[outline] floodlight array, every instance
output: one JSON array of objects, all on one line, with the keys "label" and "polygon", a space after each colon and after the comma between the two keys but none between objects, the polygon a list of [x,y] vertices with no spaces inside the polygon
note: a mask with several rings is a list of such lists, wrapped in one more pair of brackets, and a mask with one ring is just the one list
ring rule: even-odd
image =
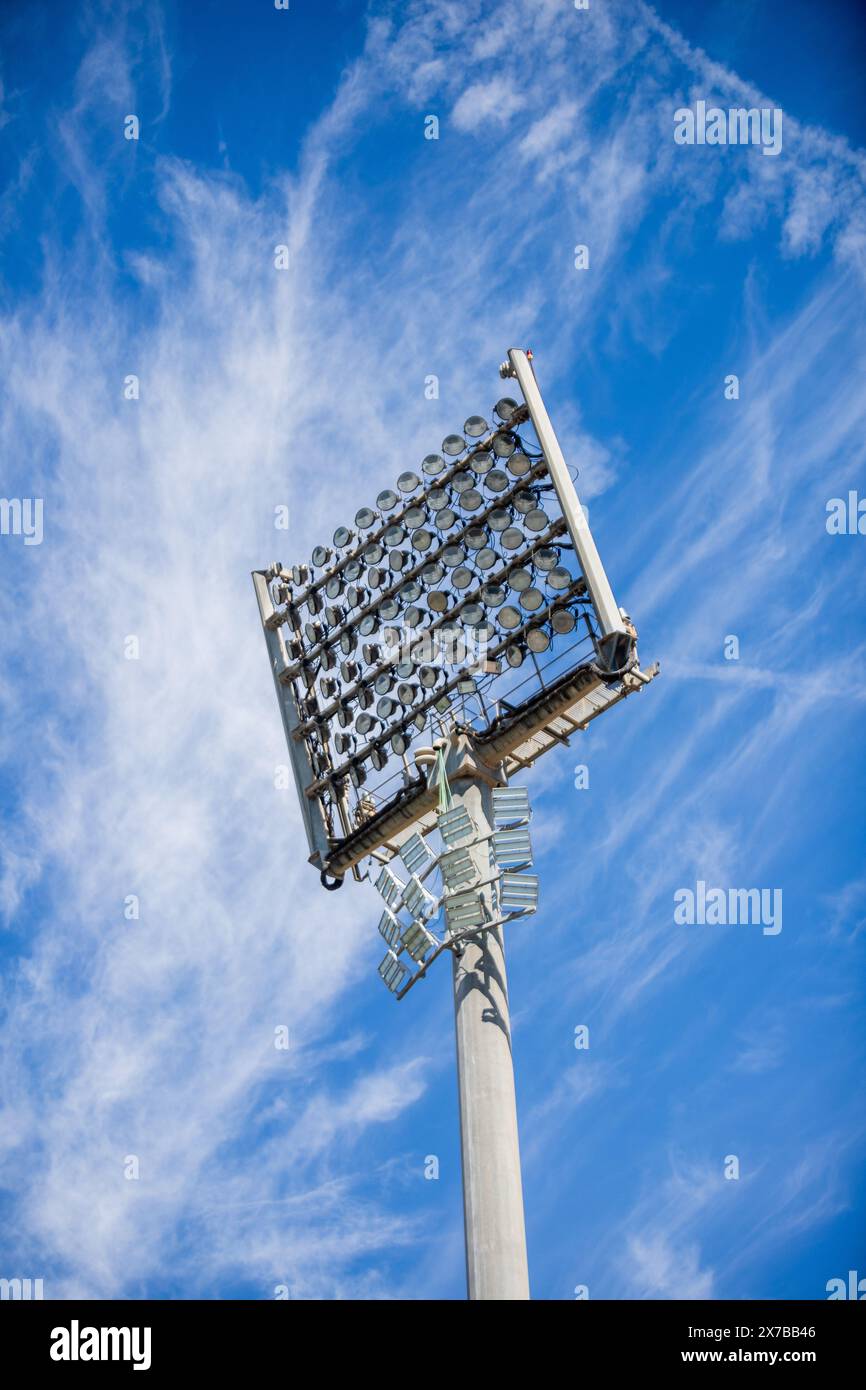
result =
[{"label": "floodlight array", "polygon": [[319,798],[332,839],[349,832],[347,788],[355,787],[355,823],[370,811],[360,790],[372,775],[377,788],[398,774],[417,734],[455,718],[485,728],[525,663],[538,672],[538,662],[580,644],[590,662],[598,646],[592,609],[550,478],[547,461],[532,436],[527,407],[505,396],[494,406],[494,424],[473,415],[414,471],[407,470],[369,506],[358,509],[352,527],[338,526],[329,545],[316,546],[309,563],[267,572],[278,625],[283,629],[287,664],[279,679],[292,687],[298,713],[297,736],[305,741],[314,780],[308,792]]},{"label": "floodlight array", "polygon": [[[538,876],[522,872],[533,864],[528,823],[531,815],[526,788],[496,788],[492,794],[492,819],[495,829],[482,836],[470,814],[461,803],[440,807],[435,820],[443,848],[437,853],[422,834],[413,834],[404,844],[399,855],[409,877],[401,881],[389,866],[382,869],[375,883],[386,905],[379,921],[379,930],[388,948],[378,972],[390,991],[401,998],[444,949],[461,950],[462,939],[536,911],[538,900]],[[438,867],[442,888],[436,894],[420,881]],[[438,935],[432,926],[442,917]],[[415,963],[415,969],[406,964],[405,955]]]}]

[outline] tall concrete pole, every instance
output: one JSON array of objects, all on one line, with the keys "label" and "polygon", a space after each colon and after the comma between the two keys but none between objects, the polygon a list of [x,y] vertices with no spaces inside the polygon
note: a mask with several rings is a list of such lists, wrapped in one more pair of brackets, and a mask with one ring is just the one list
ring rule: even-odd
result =
[{"label": "tall concrete pole", "polygon": [[[525,1300],[530,1298],[510,1025],[502,928],[466,940],[461,956],[454,955],[454,988],[468,1292],[469,1300]],[[451,782],[454,799],[465,806],[483,837],[492,831],[491,781],[457,775]],[[488,843],[472,849],[481,881],[491,877]],[[490,906],[490,887],[482,889]]]}]

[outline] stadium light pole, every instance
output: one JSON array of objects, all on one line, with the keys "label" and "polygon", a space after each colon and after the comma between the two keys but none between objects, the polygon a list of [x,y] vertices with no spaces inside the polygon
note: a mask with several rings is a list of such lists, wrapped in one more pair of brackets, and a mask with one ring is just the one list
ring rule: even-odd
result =
[{"label": "stadium light pole", "polygon": [[[534,376],[531,351],[511,348],[499,374],[517,381],[524,400],[502,397],[493,408],[494,425],[476,414],[421,462],[419,474],[406,470],[327,545],[315,546],[310,563],[254,571],[253,580],[312,863],[330,892],[351,876],[374,883],[384,903],[378,929],[388,947],[378,975],[400,1001],[446,950],[452,958],[468,1295],[471,1300],[522,1300],[530,1298],[503,927],[536,912],[539,882],[532,868],[528,793],[512,779],[654,679],[659,667],[640,670],[635,626],[616,600]],[[418,733],[428,733],[431,744],[410,752]],[[438,849],[425,838],[430,831],[442,841]]]},{"label": "stadium light pole", "polygon": [[[530,1298],[511,1032],[503,930],[500,926],[466,939],[461,952],[453,954],[453,980],[468,1299],[472,1300],[524,1300]],[[468,738],[455,750],[460,760],[449,780],[456,802],[464,806],[483,838],[470,848],[480,880],[491,877],[486,838],[493,834],[492,788],[505,782],[501,771],[485,764]],[[489,885],[482,890],[492,920],[496,913]]]}]

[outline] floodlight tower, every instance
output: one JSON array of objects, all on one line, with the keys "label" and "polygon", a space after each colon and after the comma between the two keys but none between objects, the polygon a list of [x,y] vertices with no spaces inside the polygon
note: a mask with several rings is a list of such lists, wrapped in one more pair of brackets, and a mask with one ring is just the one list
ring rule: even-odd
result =
[{"label": "floodlight tower", "polygon": [[[273,565],[253,578],[313,864],[327,890],[337,889],[349,871],[359,881],[373,878],[385,904],[378,926],[388,950],[378,972],[389,990],[401,1000],[446,950],[452,954],[468,1288],[469,1299],[525,1300],[529,1295],[503,927],[536,911],[539,880],[533,875],[528,794],[511,779],[655,677],[659,668],[639,669],[634,625],[616,601],[539,390],[529,351],[511,349],[499,375],[517,382],[524,401],[503,397],[494,408],[496,425],[475,414],[421,462],[423,479],[410,470],[355,515],[354,528],[338,526],[330,546],[316,546],[311,564]],[[430,741],[408,758],[414,737],[426,731]]]}]

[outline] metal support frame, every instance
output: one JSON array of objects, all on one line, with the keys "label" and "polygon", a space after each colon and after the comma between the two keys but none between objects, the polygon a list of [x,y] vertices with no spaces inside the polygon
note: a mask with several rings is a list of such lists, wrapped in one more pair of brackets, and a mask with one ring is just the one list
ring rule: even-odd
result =
[{"label": "metal support frame", "polygon": [[586,582],[601,631],[600,647],[608,669],[616,669],[625,664],[631,639],[625,627],[597,548],[539,389],[530,357],[525,350],[511,348],[508,353],[509,368],[502,367],[502,375],[514,375],[520,387],[540,446],[547,460],[549,475],[555,489]]}]

